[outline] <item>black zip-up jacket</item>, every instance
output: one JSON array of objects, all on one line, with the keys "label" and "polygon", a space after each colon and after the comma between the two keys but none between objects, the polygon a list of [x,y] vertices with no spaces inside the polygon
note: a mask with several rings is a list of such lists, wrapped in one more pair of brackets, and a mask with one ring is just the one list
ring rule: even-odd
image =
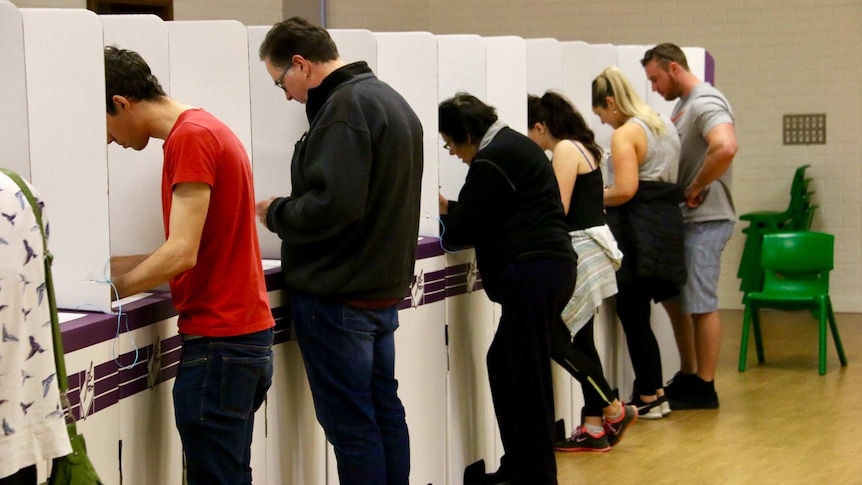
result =
[{"label": "black zip-up jacket", "polygon": [[617,272],[617,284],[623,284],[635,278],[647,278],[675,285],[680,285],[686,282],[686,272],[684,252],[683,220],[679,205],[680,201],[684,199],[681,187],[676,184],[653,181],[639,181],[638,190],[633,198],[620,206],[607,208],[607,222],[624,256],[622,266]]},{"label": "black zip-up jacket", "polygon": [[423,168],[423,133],[419,118],[401,95],[374,75],[364,61],[342,66],[332,73],[317,87],[309,91],[306,110],[310,125],[307,134],[297,143],[291,165],[292,195],[274,200],[267,214],[267,226],[282,238],[282,264],[284,280],[288,288],[315,295],[350,300],[385,300],[405,297],[413,275],[419,223],[421,181]]},{"label": "black zip-up jacket", "polygon": [[476,152],[457,200],[449,203],[448,215],[441,217],[443,224],[443,243],[452,247],[471,245],[475,246],[477,262],[487,295],[494,301],[500,273],[505,266],[514,262],[539,259],[554,259],[576,262],[577,258],[571,245],[557,182],[551,165],[543,151],[527,137],[507,127],[501,129],[488,145]]}]

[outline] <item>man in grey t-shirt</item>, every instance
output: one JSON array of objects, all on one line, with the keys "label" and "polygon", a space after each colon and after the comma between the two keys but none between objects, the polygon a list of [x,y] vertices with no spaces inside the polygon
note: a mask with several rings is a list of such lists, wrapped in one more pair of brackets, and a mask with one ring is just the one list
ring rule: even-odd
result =
[{"label": "man in grey t-shirt", "polygon": [[685,201],[682,205],[685,228],[685,244],[688,281],[681,289],[679,297],[663,302],[672,322],[682,367],[666,390],[672,409],[713,409],[719,406],[714,381],[721,339],[721,323],[718,308],[717,288],[721,253],[732,234],[736,217],[731,195],[731,165],[737,150],[737,143],[730,104],[719,91],[690,72],[685,54],[677,45],[665,43],[648,50],[641,62],[653,89],[667,100],[680,99],[671,115],[681,139],[681,152],[678,181],[685,189]]}]

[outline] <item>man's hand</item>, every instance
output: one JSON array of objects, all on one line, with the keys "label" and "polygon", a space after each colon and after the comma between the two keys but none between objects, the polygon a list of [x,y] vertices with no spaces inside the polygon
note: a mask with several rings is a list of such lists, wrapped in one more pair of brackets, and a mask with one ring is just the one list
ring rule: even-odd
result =
[{"label": "man's hand", "polygon": [[691,208],[696,208],[700,206],[704,201],[708,192],[702,190],[698,185],[692,184],[685,191],[685,197],[687,206]]},{"label": "man's hand", "polygon": [[256,210],[260,223],[266,227],[267,225],[266,221],[269,208],[272,203],[277,197],[271,197],[271,198],[257,202],[256,206]]}]

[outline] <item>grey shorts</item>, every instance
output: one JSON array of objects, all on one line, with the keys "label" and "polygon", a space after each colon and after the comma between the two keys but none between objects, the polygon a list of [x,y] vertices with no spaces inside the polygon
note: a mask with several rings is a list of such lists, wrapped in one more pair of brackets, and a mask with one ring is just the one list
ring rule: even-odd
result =
[{"label": "grey shorts", "polygon": [[729,220],[713,221],[686,223],[684,231],[686,268],[687,268],[687,281],[680,289],[679,301],[684,312],[688,314],[701,314],[710,313],[718,310],[718,282],[721,266],[721,253],[732,235],[735,223]]}]

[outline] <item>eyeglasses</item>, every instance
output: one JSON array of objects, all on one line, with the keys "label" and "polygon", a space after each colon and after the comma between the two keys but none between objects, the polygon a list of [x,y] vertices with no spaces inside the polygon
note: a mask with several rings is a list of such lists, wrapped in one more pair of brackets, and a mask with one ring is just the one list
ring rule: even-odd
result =
[{"label": "eyeglasses", "polygon": [[447,151],[451,149],[450,143],[448,142],[444,142],[443,147]]},{"label": "eyeglasses", "polygon": [[284,91],[286,91],[286,88],[283,82],[284,78],[286,74],[293,65],[294,64],[289,64],[288,66],[284,68],[277,80],[274,81],[275,86],[283,90]]}]

